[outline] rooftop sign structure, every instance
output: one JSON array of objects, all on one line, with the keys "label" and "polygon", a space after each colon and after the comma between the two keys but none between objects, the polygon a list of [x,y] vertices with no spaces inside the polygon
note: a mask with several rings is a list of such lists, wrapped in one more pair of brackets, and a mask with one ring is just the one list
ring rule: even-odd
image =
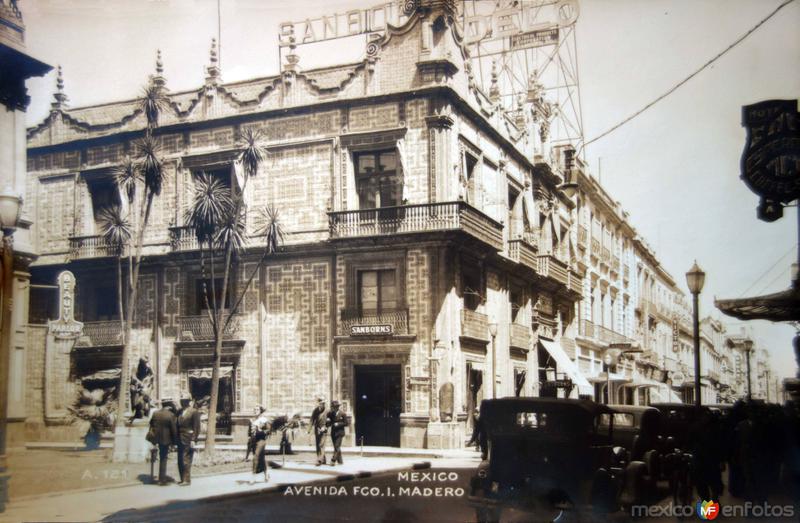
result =
[{"label": "rooftop sign structure", "polygon": [[375,41],[381,38],[389,26],[398,27],[406,23],[410,18],[434,4],[446,5],[452,12],[452,23],[465,56],[470,83],[491,99],[497,108],[514,116],[514,120],[532,135],[538,133],[542,141],[557,145],[571,144],[582,155],[583,135],[577,65],[577,48],[574,28],[579,14],[578,0],[504,0],[494,1],[472,0],[403,0],[293,22],[289,21],[279,24],[279,54],[284,48],[364,35],[367,56]]}]

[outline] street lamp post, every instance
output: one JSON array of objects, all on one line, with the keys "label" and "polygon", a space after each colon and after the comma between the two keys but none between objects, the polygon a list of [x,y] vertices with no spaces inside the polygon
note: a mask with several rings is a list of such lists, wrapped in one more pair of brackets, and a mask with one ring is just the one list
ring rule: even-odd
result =
[{"label": "street lamp post", "polygon": [[488,327],[489,327],[489,332],[491,336],[492,350],[492,357],[491,355],[492,362],[491,369],[492,391],[492,399],[497,398],[496,387],[496,342],[497,331],[498,327],[497,323],[490,323]]},{"label": "street lamp post", "polygon": [[752,349],[752,341],[748,340],[745,343],[746,360],[747,378],[747,397],[748,401],[752,400],[751,381],[751,361],[750,361]]},{"label": "street lamp post", "polygon": [[606,390],[605,388],[606,396],[606,404],[611,404],[610,377],[611,367],[612,361],[612,357],[610,353],[606,353],[604,357],[604,362],[606,378]]},{"label": "street lamp post", "polygon": [[7,498],[7,482],[9,478],[7,472],[6,442],[8,406],[8,390],[11,337],[11,315],[13,284],[13,255],[12,236],[17,226],[22,202],[22,198],[7,190],[0,194],[0,227],[3,235],[2,240],[0,258],[2,262],[2,270],[0,274],[2,278],[2,303],[0,313],[0,513],[3,509]]},{"label": "street lamp post", "polygon": [[699,407],[701,403],[700,359],[699,324],[699,316],[698,312],[699,306],[698,301],[699,295],[703,287],[705,278],[705,274],[695,261],[692,267],[686,274],[687,285],[693,297],[693,328],[694,350],[695,394],[695,406]]}]

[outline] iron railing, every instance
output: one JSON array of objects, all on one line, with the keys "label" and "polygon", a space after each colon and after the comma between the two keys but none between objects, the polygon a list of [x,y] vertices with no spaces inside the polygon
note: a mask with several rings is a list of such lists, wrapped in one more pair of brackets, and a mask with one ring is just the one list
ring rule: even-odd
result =
[{"label": "iron railing", "polygon": [[76,343],[77,347],[104,347],[122,345],[122,328],[119,320],[107,320],[105,321],[94,321],[84,322],[82,334]]},{"label": "iron railing", "polygon": [[581,324],[581,333],[584,337],[594,339],[604,343],[634,343],[634,341],[626,336],[611,329],[595,324],[592,322],[584,319]]},{"label": "iron railing", "polygon": [[115,256],[117,252],[115,247],[108,243],[105,237],[101,235],[95,235],[91,236],[77,236],[69,238],[70,250],[70,255],[71,259],[81,259],[102,257]]},{"label": "iron railing", "polygon": [[195,232],[190,226],[182,226],[178,227],[170,227],[169,229],[170,245],[173,252],[199,250],[199,245]]},{"label": "iron railing", "polygon": [[328,212],[331,238],[350,238],[454,230],[463,230],[491,245],[496,246],[499,251],[502,247],[502,232],[503,228],[501,224],[465,202],[460,201],[426,204],[420,204],[357,210]]},{"label": "iron railing", "polygon": [[[201,315],[183,316],[178,317],[178,321],[179,341],[210,341],[214,340],[214,332],[211,320],[206,313]],[[224,332],[223,336],[223,340],[230,340],[234,339],[238,332],[240,324],[240,319],[238,315],[234,315]],[[227,318],[227,314],[223,314],[223,318]]]}]

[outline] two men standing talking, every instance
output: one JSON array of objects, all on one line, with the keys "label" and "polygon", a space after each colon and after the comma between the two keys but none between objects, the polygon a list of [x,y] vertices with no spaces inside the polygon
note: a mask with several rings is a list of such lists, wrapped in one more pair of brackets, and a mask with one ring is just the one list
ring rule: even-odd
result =
[{"label": "two men standing talking", "polygon": [[151,431],[154,437],[153,443],[159,447],[159,485],[167,485],[166,469],[169,449],[172,445],[176,445],[178,453],[177,459],[180,478],[179,486],[189,486],[191,482],[191,470],[193,454],[201,432],[201,413],[193,406],[191,396],[182,396],[180,401],[181,409],[177,416],[174,411],[174,404],[169,400],[162,400],[162,408],[153,414],[150,421]]}]

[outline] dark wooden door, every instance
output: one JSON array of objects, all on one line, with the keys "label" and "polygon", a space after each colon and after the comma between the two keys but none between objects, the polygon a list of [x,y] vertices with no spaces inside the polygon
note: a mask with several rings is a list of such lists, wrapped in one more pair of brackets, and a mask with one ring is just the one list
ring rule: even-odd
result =
[{"label": "dark wooden door", "polygon": [[401,373],[399,365],[367,365],[355,367],[355,387],[356,445],[361,444],[363,437],[363,444],[370,446],[400,446],[400,417],[402,402]]}]

